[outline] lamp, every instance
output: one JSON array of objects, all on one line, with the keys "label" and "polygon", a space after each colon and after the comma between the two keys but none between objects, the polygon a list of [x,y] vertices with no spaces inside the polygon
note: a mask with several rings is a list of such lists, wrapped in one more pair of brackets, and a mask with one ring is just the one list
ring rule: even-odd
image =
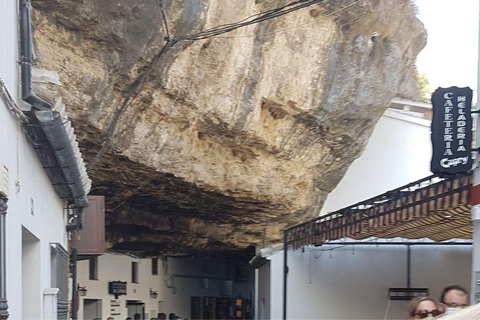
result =
[{"label": "lamp", "polygon": [[150,298],[152,299],[156,299],[158,296],[158,292],[153,290],[150,288]]},{"label": "lamp", "polygon": [[77,284],[77,292],[79,292],[79,295],[82,296],[86,296],[88,289],[87,291],[86,286],[84,286],[82,287]]}]

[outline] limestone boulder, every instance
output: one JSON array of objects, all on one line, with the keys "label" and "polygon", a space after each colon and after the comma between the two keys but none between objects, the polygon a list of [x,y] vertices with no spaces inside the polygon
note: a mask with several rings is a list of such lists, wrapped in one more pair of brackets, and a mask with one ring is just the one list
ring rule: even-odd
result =
[{"label": "limestone boulder", "polygon": [[201,253],[236,250],[281,241],[283,228],[317,215],[327,195],[338,183],[354,159],[361,155],[375,124],[393,97],[416,98],[414,59],[426,42],[426,33],[409,0],[326,0],[276,18],[203,40],[185,41],[184,37],[214,27],[236,22],[295,1],[248,0],[163,0],[166,24],[158,0],[32,0],[36,82],[34,88],[38,95],[53,100],[60,95],[66,104],[94,183],[92,194],[106,195],[107,240],[111,250],[141,253]]}]

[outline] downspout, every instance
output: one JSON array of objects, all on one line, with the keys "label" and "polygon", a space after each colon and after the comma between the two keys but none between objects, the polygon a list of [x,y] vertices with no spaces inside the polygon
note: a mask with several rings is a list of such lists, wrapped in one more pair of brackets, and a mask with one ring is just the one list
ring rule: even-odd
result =
[{"label": "downspout", "polygon": [[61,101],[53,108],[51,104],[35,95],[32,90],[32,42],[31,29],[30,0],[19,0],[20,6],[20,34],[21,60],[22,100],[28,103],[36,110],[32,110],[31,116],[41,123],[41,128],[54,152],[61,171],[70,191],[72,198],[71,208],[73,208],[74,212],[75,221],[71,221],[67,226],[67,232],[83,229],[83,208],[88,206],[87,192],[85,190],[85,186],[89,182],[83,181],[77,161],[77,156],[71,144],[69,134],[64,126],[62,115],[63,111]]},{"label": "downspout", "polygon": [[20,0],[20,34],[21,56],[21,74],[22,86],[21,90],[22,94],[22,100],[39,110],[52,110],[52,105],[34,94],[32,90],[32,52],[31,29],[30,6],[30,0]]}]

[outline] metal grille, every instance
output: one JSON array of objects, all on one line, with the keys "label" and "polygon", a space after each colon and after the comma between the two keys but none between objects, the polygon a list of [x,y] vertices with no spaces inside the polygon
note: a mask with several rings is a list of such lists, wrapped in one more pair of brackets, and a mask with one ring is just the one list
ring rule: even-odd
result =
[{"label": "metal grille", "polygon": [[69,301],[66,299],[58,299],[57,302],[57,314],[58,320],[66,320],[68,317],[69,305]]},{"label": "metal grille", "polygon": [[61,244],[57,243],[51,243],[51,288],[59,288],[59,293],[57,299],[57,311],[58,319],[67,319],[68,313],[68,254]]},{"label": "metal grille", "polygon": [[308,245],[320,245],[327,241],[348,237],[354,239],[363,239],[374,236],[383,238],[402,237],[412,239],[427,237],[436,241],[441,241],[456,238],[470,239],[472,231],[470,220],[469,190],[471,186],[471,173],[465,173],[444,177],[435,175],[422,179],[397,189],[389,191],[381,195],[331,213],[294,226],[285,230],[285,242],[294,249]]}]

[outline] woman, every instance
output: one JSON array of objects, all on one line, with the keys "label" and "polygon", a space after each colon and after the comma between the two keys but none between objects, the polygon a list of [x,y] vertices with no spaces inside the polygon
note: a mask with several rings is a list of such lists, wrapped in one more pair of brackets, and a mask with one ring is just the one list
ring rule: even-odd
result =
[{"label": "woman", "polygon": [[431,319],[438,316],[440,313],[438,310],[436,302],[432,299],[428,297],[418,297],[411,300],[407,308],[408,312],[408,320],[419,319]]}]

